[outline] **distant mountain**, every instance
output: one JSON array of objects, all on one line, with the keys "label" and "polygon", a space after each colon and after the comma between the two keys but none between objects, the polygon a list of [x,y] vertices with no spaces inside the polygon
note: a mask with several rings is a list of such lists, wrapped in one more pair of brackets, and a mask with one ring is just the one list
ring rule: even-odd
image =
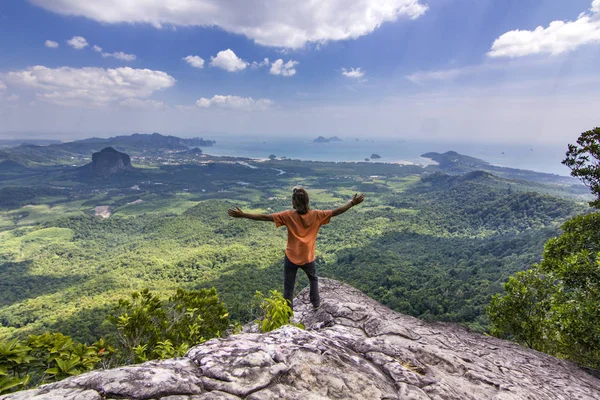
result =
[{"label": "distant mountain", "polygon": [[188,150],[183,151],[175,153],[175,154],[185,156],[185,155],[194,156],[199,156],[203,154],[203,152],[200,148],[196,147],[195,148]]},{"label": "distant mountain", "polygon": [[486,167],[491,166],[488,162],[475,158],[468,156],[462,155],[454,151],[449,151],[442,154],[434,152],[425,153],[420,156],[435,161],[439,164],[440,168],[444,169],[461,168],[466,166],[475,168]]},{"label": "distant mountain", "polygon": [[16,147],[3,149],[3,156],[0,154],[0,158],[6,158],[25,166],[47,165],[56,163],[60,160],[69,158],[74,155],[69,151],[61,147],[63,145],[56,145],[42,146],[30,144],[22,144]]},{"label": "distant mountain", "polygon": [[146,134],[133,133],[135,134],[124,136],[118,136],[104,139],[100,138],[91,138],[72,142],[70,147],[80,147],[83,143],[83,147],[98,146],[108,146],[132,153],[151,152],[158,150],[187,150],[191,147],[212,147],[216,142],[212,140],[205,140],[202,138],[181,138],[173,136],[166,136],[158,133]]},{"label": "distant mountain", "polygon": [[373,159],[381,159],[381,156],[377,154],[373,153],[370,158]]},{"label": "distant mountain", "polygon": [[24,144],[42,145],[43,146],[53,144],[58,144],[62,142],[58,140],[32,139],[0,139],[0,147],[12,147]]},{"label": "distant mountain", "polygon": [[339,137],[335,136],[327,138],[323,137],[324,136],[320,136],[313,140],[313,143],[323,143],[338,142],[342,141]]},{"label": "distant mountain", "polygon": [[454,151],[449,151],[445,153],[430,152],[421,155],[421,157],[430,159],[437,162],[438,166],[431,166],[430,169],[437,169],[447,174],[456,175],[460,175],[476,171],[486,171],[505,178],[512,179],[526,180],[543,183],[548,183],[570,185],[575,185],[580,183],[577,179],[560,175],[496,166],[491,164],[483,160],[460,154]]},{"label": "distant mountain", "polygon": [[129,171],[134,169],[131,164],[130,156],[120,152],[111,147],[107,147],[99,152],[92,154],[92,162],[82,167],[82,171],[86,173],[90,173],[96,176],[108,177],[125,171]]},{"label": "distant mountain", "polygon": [[81,160],[86,160],[94,153],[108,147],[128,154],[149,156],[162,155],[165,151],[174,152],[188,151],[191,147],[195,153],[202,152],[199,146],[206,147],[213,146],[216,142],[212,140],[205,140],[201,138],[180,138],[173,136],[166,136],[158,133],[148,134],[136,134],[126,136],[119,136],[108,138],[91,138],[63,143],[57,143],[44,146],[29,144],[22,144],[16,147],[2,149],[0,153],[0,161],[7,159],[28,167],[69,163],[70,164],[81,164]]}]

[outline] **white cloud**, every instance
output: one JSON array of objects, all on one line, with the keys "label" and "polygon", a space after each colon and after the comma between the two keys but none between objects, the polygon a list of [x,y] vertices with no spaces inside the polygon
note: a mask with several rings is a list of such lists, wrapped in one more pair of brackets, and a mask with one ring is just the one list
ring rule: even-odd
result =
[{"label": "white cloud", "polygon": [[218,52],[216,57],[211,57],[211,61],[210,66],[217,67],[226,70],[230,72],[235,72],[243,70],[247,67],[248,63],[237,56],[231,49],[229,49]]},{"label": "white cloud", "polygon": [[251,63],[251,67],[256,68],[267,66],[271,65],[270,64],[270,62],[269,58],[264,58],[263,61],[259,62],[254,61],[254,62]]},{"label": "white cloud", "polygon": [[89,45],[87,41],[84,37],[79,36],[75,36],[66,42],[72,47],[78,50],[80,50],[88,46]]},{"label": "white cloud", "polygon": [[362,77],[365,75],[365,71],[364,71],[360,68],[352,68],[349,70],[342,68],[342,75],[347,76],[345,77],[353,78],[357,79]]},{"label": "white cloud", "polygon": [[167,109],[167,105],[165,103],[151,99],[145,100],[137,98],[129,98],[120,102],[120,105],[126,107],[135,109],[152,110],[162,110]]},{"label": "white cloud", "polygon": [[269,99],[254,99],[251,97],[244,97],[228,95],[214,95],[211,99],[205,98],[200,98],[195,104],[200,108],[205,108],[214,107],[234,109],[261,109],[263,110],[268,108],[274,103]]},{"label": "white cloud", "polygon": [[0,90],[6,90],[7,88],[7,87],[4,83],[4,82],[0,80]]},{"label": "white cloud", "polygon": [[34,90],[38,99],[55,104],[99,107],[130,98],[148,98],[156,91],[166,89],[174,85],[176,80],[165,72],[146,69],[134,69],[127,67],[113,69],[93,68],[73,68],[69,67],[53,68],[42,66],[36,66],[23,70],[10,72],[4,76],[9,81],[20,86]]},{"label": "white cloud", "polygon": [[583,45],[595,43],[600,43],[600,0],[594,0],[589,12],[584,12],[574,21],[552,21],[547,28],[540,26],[533,31],[523,30],[515,30],[507,32],[495,40],[488,55],[492,57],[519,57],[537,54],[545,54],[556,55],[568,52],[576,49]]},{"label": "white cloud", "polygon": [[107,58],[110,57],[125,61],[132,61],[136,60],[137,56],[133,54],[128,54],[121,51],[119,52],[107,53],[103,51],[103,48],[97,45],[93,45],[93,50],[101,54],[103,58]]},{"label": "white cloud", "polygon": [[353,39],[369,34],[386,22],[393,22],[402,17],[415,19],[427,12],[428,6],[420,0],[337,0],[317,1],[277,0],[234,0],[230,1],[214,0],[147,0],[141,1],[123,0],[31,0],[36,4],[49,10],[65,15],[83,16],[104,23],[147,23],[159,27],[166,24],[178,26],[217,26],[229,32],[245,35],[259,44],[267,46],[299,48],[310,42],[317,43],[340,40]]},{"label": "white cloud", "polygon": [[453,80],[472,71],[472,69],[466,68],[456,68],[454,69],[441,70],[431,71],[419,71],[406,76],[405,77],[410,81],[417,84],[421,84],[430,81],[444,81]]},{"label": "white cloud", "polygon": [[183,58],[187,63],[193,67],[198,68],[203,68],[204,66],[205,60],[198,56],[195,56],[189,55]]},{"label": "white cloud", "polygon": [[105,57],[110,57],[121,60],[126,61],[133,61],[138,57],[134,54],[128,54],[121,51],[120,52],[106,53],[102,52],[102,57],[107,58]]},{"label": "white cloud", "polygon": [[[293,67],[299,63],[297,61],[289,60],[288,62],[284,63],[282,59],[279,59],[271,64],[270,73],[274,75],[291,76],[295,75],[296,71],[297,70]],[[264,59],[267,61],[269,59]]]},{"label": "white cloud", "polygon": [[59,46],[59,44],[55,41],[50,40],[46,40],[45,42],[45,46],[49,48],[58,48]]}]

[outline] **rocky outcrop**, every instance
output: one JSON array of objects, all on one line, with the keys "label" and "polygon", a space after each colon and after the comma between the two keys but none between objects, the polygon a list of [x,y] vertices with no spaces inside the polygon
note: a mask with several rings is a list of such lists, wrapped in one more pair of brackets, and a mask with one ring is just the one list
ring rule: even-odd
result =
[{"label": "rocky outcrop", "polygon": [[120,152],[111,147],[107,147],[99,152],[93,153],[92,158],[92,163],[86,165],[83,168],[95,175],[107,177],[121,172],[133,169],[129,155]]},{"label": "rocky outcrop", "polygon": [[282,399],[415,399],[492,399],[497,400],[520,399],[600,399],[600,381],[574,364],[494,338],[472,333],[456,325],[426,322],[391,311],[353,288],[334,280],[320,279],[322,306],[313,312],[306,289],[295,299],[296,319],[305,325],[305,330],[287,326],[267,334],[256,333],[256,326],[246,326],[243,333],[220,339],[214,339],[189,350],[186,357],[88,373],[30,391],[0,397],[4,400],[39,399],[152,399],[171,400],[238,399],[259,400]]}]

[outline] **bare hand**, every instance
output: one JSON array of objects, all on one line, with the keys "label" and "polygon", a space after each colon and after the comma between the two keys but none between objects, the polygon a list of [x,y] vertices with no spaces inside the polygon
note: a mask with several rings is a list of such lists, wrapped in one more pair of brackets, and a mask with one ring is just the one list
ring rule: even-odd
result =
[{"label": "bare hand", "polygon": [[361,195],[355,194],[351,202],[353,206],[357,205],[363,202],[365,197],[364,194],[359,194]]},{"label": "bare hand", "polygon": [[239,218],[243,216],[243,211],[238,207],[234,207],[236,208],[230,208],[228,211],[228,215],[235,218]]}]

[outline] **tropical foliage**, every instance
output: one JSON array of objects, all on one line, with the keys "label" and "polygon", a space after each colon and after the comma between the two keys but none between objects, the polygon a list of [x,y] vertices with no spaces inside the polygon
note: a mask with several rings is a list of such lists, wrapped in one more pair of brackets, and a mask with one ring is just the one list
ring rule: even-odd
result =
[{"label": "tropical foliage", "polygon": [[591,189],[592,193],[597,198],[589,204],[594,207],[600,208],[600,128],[596,128],[582,133],[577,141],[577,145],[570,144],[563,164],[569,167],[572,171],[571,175],[580,179]]},{"label": "tropical foliage", "polygon": [[229,327],[229,316],[223,304],[219,299],[215,289],[211,288],[198,291],[188,291],[180,289],[166,301],[161,301],[159,297],[154,295],[147,289],[132,293],[129,299],[120,299],[113,315],[109,316],[108,320],[115,326],[116,340],[120,364],[148,361],[150,359],[160,359],[178,356],[183,356],[190,346],[202,343],[211,338],[221,336]]},{"label": "tropical foliage", "polygon": [[263,333],[272,331],[286,325],[290,324],[297,327],[303,328],[302,324],[290,322],[293,316],[293,312],[288,303],[281,293],[276,290],[272,290],[269,297],[265,297],[261,292],[256,292],[255,296],[260,302],[260,307],[263,311],[263,316],[257,322],[260,329]]},{"label": "tropical foliage", "polygon": [[0,394],[21,389],[27,386],[36,386],[40,384],[61,380],[67,377],[80,374],[102,366],[103,361],[114,353],[114,349],[102,339],[91,345],[87,345],[74,342],[71,338],[60,333],[46,333],[42,335],[31,335],[24,341],[13,339],[9,341],[0,341]]},{"label": "tropical foliage", "polygon": [[551,240],[546,244],[543,261],[527,271],[518,273],[505,284],[505,295],[494,295],[488,311],[492,326],[492,333],[502,337],[512,338],[532,348],[566,358],[582,364],[596,368],[600,367],[600,275],[600,212],[576,217],[563,225],[563,234],[559,237]]}]

